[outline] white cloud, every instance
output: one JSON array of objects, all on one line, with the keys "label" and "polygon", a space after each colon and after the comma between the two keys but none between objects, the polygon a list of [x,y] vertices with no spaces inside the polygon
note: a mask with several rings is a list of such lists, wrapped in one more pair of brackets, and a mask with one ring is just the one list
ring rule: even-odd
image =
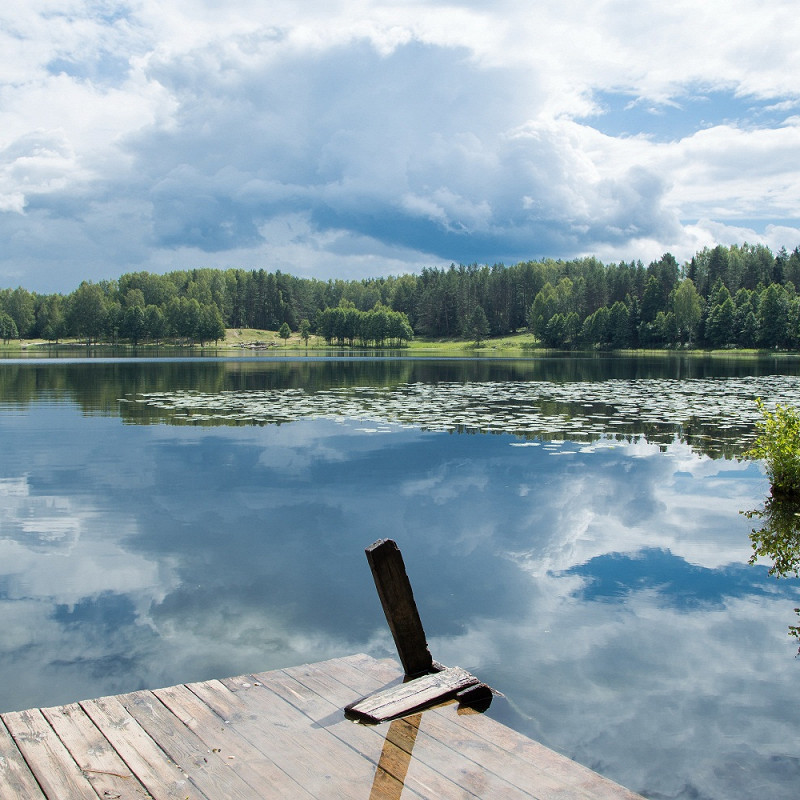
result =
[{"label": "white cloud", "polygon": [[[195,0],[165,4],[144,0],[129,3],[36,1],[0,10],[0,229],[9,246],[0,264],[0,281],[16,277],[34,289],[72,289],[81,278],[111,277],[123,271],[197,265],[273,266],[299,274],[367,276],[437,263],[596,254],[603,258],[653,258],[668,249],[685,259],[722,224],[721,234],[753,233],[749,240],[794,247],[797,200],[797,120],[798,28],[795,3],[776,0],[755,7],[750,1],[658,4],[603,3],[501,2],[488,9],[473,3],[237,3],[227,6]],[[641,136],[601,134],[603,92],[628,94],[633,108],[655,107]],[[708,119],[687,120],[688,132],[672,137],[651,136],[675,114],[687,114],[686,101],[711,90],[727,100],[699,106]],[[303,219],[306,233],[286,238],[285,220]]]},{"label": "white cloud", "polygon": [[719,217],[790,217],[795,214],[800,200],[800,166],[797,162],[797,153],[800,148],[800,125],[792,123],[770,130],[745,130],[725,125],[702,131],[676,145],[668,166],[676,181],[672,202],[683,209],[685,216],[700,216],[702,212]]}]

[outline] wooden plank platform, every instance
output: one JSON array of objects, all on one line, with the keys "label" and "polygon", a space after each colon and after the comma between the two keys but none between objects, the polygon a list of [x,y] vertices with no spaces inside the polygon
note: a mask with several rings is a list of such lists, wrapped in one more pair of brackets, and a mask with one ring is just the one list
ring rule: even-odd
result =
[{"label": "wooden plank platform", "polygon": [[3,800],[128,799],[253,800],[265,798],[362,798],[372,800],[407,798],[533,798],[540,800],[634,800],[639,796],[481,714],[460,707],[454,701],[376,726],[346,720],[342,708],[362,696],[400,682],[402,674],[395,662],[357,655],[300,667],[84,701],[55,708],[0,714],[0,796]]}]

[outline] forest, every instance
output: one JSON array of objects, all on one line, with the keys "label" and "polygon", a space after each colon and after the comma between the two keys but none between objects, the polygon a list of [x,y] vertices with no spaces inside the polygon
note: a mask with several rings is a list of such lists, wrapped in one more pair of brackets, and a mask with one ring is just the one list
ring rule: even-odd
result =
[{"label": "forest", "polygon": [[593,256],[568,260],[543,259],[511,265],[451,265],[447,268],[423,268],[420,273],[349,281],[297,277],[278,271],[202,268],[158,274],[136,271],[108,281],[84,282],[69,294],[37,294],[22,287],[0,289],[0,334],[4,340],[37,338],[53,342],[69,338],[114,344],[174,341],[202,343],[223,339],[227,328],[297,331],[306,339],[313,333],[338,346],[398,346],[415,336],[475,340],[529,330],[544,347],[566,349],[589,348],[605,349],[682,347],[800,349],[800,247],[775,254],[763,244],[706,247],[681,265],[669,252],[646,266],[640,261],[604,264]]}]

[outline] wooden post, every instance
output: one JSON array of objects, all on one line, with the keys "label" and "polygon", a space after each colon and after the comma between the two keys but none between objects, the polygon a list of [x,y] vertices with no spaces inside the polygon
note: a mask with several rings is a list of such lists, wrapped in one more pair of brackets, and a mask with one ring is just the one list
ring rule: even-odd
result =
[{"label": "wooden post", "polygon": [[382,606],[406,675],[413,676],[423,674],[433,669],[433,662],[405,568],[401,552],[394,540],[384,539],[375,542],[365,550]]}]

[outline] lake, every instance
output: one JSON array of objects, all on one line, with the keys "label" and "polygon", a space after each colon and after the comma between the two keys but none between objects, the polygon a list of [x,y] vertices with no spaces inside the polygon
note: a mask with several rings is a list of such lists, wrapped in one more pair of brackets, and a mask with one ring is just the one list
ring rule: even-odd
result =
[{"label": "lake", "polygon": [[754,437],[755,398],[796,404],[800,395],[800,361],[675,356],[662,358],[460,359],[349,358],[23,359],[0,362],[0,711],[60,704],[90,697],[281,667],[363,651],[377,656],[396,655],[363,552],[377,538],[395,538],[403,553],[434,659],[470,670],[504,694],[487,713],[651,798],[795,798],[800,784],[798,642],[787,634],[800,600],[800,581],[769,577],[766,563],[749,564],[751,521],[739,512],[762,507],[769,487],[761,465],[738,458]]}]

